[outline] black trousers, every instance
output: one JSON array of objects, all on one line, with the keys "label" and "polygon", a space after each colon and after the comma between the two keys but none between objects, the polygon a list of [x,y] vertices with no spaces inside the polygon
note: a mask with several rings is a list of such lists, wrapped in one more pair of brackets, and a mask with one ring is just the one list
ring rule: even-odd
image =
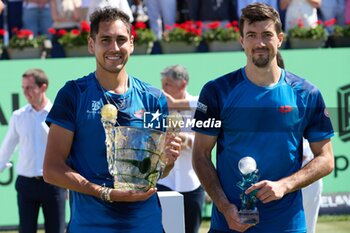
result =
[{"label": "black trousers", "polygon": [[[199,185],[199,188],[189,192],[180,192],[184,197],[184,199],[185,231],[187,233],[198,233],[199,229],[202,219],[202,210],[204,202],[205,193],[203,187]],[[157,184],[157,187],[158,191],[175,191],[177,190],[172,190],[169,188],[163,185]]]},{"label": "black trousers", "polygon": [[45,223],[45,233],[63,233],[65,230],[65,212],[66,190],[45,182],[42,177],[30,178],[18,175],[15,186],[17,191],[17,198],[19,214],[19,233],[37,233],[37,224],[40,206],[42,207]]}]

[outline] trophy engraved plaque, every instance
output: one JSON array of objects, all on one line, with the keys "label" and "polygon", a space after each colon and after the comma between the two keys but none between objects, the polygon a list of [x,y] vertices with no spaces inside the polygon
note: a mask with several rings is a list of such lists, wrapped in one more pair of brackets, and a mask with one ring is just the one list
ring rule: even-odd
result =
[{"label": "trophy engraved plaque", "polygon": [[257,202],[256,194],[258,190],[256,190],[248,194],[245,194],[246,189],[248,189],[252,184],[257,183],[259,179],[259,175],[256,162],[252,157],[247,156],[239,160],[238,167],[240,172],[242,176],[242,181],[238,181],[237,185],[241,190],[242,192],[240,196],[241,202],[241,208],[238,213],[240,218],[240,222],[244,224],[257,224],[259,221],[259,212],[256,206],[256,200]]},{"label": "trophy engraved plaque", "polygon": [[165,168],[166,164],[164,152],[166,135],[164,132],[152,129],[131,127],[127,126],[114,126],[117,122],[117,110],[115,106],[111,104],[105,104],[101,110],[101,121],[105,132],[106,138],[105,142],[106,146],[106,153],[109,173],[114,177],[114,188],[122,190],[137,190],[146,191],[150,188],[156,186],[156,183],[161,176]]}]

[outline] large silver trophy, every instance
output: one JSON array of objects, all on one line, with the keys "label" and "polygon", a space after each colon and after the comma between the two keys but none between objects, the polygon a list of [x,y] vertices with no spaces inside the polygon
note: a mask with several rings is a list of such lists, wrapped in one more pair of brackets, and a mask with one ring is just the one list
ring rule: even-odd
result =
[{"label": "large silver trophy", "polygon": [[107,159],[109,172],[114,178],[114,188],[121,190],[139,190],[146,191],[150,188],[156,186],[156,182],[161,176],[165,168],[166,164],[164,153],[166,133],[160,131],[151,129],[140,128],[121,126],[115,126],[117,119],[117,110],[115,106],[111,104],[106,104],[101,110],[101,119],[106,135],[106,141]]},{"label": "large silver trophy", "polygon": [[240,222],[246,224],[257,224],[259,221],[259,212],[256,206],[256,202],[257,200],[256,196],[257,190],[254,191],[248,194],[245,194],[246,189],[247,189],[253,184],[258,182],[259,176],[256,161],[251,157],[248,156],[241,158],[238,164],[238,167],[242,175],[242,181],[238,182],[237,185],[242,191],[240,196],[241,202],[241,208],[239,211]]}]

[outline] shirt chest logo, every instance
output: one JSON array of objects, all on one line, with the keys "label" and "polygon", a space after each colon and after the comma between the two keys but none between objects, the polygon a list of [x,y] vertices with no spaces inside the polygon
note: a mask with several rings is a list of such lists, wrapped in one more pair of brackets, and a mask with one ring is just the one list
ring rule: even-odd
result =
[{"label": "shirt chest logo", "polygon": [[280,106],[278,109],[280,113],[288,113],[293,111],[293,107],[289,105],[283,105],[285,106]]}]

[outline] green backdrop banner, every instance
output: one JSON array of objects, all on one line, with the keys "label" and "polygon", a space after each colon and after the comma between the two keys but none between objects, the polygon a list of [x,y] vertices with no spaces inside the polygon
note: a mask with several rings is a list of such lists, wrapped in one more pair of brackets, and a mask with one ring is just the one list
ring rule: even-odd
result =
[{"label": "green backdrop banner", "polygon": [[[349,61],[350,49],[327,49],[281,50],[287,70],[288,70],[314,83],[322,92],[330,114],[336,133],[336,137],[332,138],[336,165],[335,171],[324,179],[324,193],[350,192],[350,187],[348,179],[350,172],[349,164],[350,156],[350,69]],[[0,143],[4,137],[12,111],[27,104],[21,89],[21,76],[26,69],[33,68],[41,68],[48,74],[50,82],[48,92],[49,98],[53,101],[58,90],[68,80],[75,79],[95,70],[95,62],[94,58],[61,59],[0,61]],[[129,59],[127,69],[130,74],[154,85],[160,88],[160,72],[167,66],[174,64],[181,64],[188,68],[190,75],[189,92],[194,95],[198,95],[203,85],[208,81],[245,65],[246,58],[243,52],[232,52],[230,53],[204,53],[169,55],[133,56]],[[18,224],[16,193],[14,185],[16,173],[11,181],[9,168],[0,174],[0,226]],[[17,151],[12,159],[16,165]],[[39,220],[42,222],[42,215]]]}]

